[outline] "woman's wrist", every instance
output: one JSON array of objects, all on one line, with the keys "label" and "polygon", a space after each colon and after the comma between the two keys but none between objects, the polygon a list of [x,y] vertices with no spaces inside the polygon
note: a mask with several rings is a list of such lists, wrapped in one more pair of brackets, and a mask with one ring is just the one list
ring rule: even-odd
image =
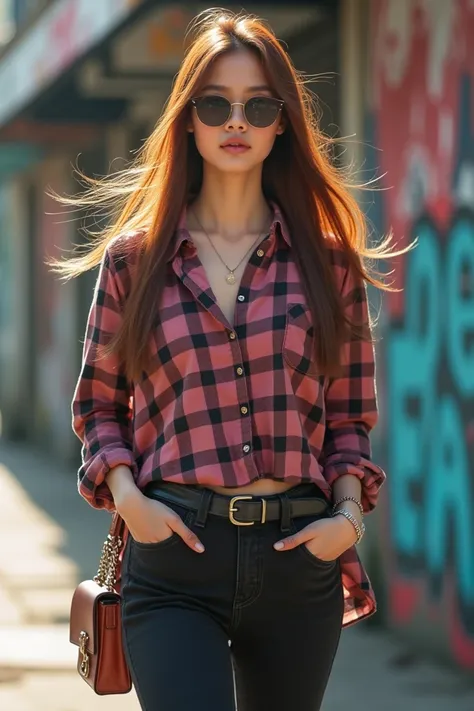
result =
[{"label": "woman's wrist", "polygon": [[341,515],[334,515],[332,519],[334,523],[338,528],[338,529],[344,533],[345,539],[344,537],[345,544],[347,548],[357,544],[358,538],[358,534],[356,529],[352,522],[348,520],[345,516]]},{"label": "woman's wrist", "polygon": [[[363,522],[358,520],[355,515],[346,508],[338,508],[332,515],[334,520],[339,520],[340,524],[346,527],[350,526],[356,539],[353,543],[357,544],[360,542],[365,532],[365,526]],[[342,520],[345,519],[345,522]]]},{"label": "woman's wrist", "polygon": [[359,524],[362,524],[363,520],[363,515],[362,515],[359,507],[356,502],[348,500],[344,500],[346,501],[342,501],[333,507],[332,514],[336,514],[339,509],[345,509],[349,511],[356,519]]},{"label": "woman's wrist", "polygon": [[112,494],[116,511],[122,515],[123,511],[129,507],[130,503],[134,502],[141,496],[141,492],[136,485],[131,471],[129,467],[125,465],[119,465],[111,469],[106,478],[106,482]]}]

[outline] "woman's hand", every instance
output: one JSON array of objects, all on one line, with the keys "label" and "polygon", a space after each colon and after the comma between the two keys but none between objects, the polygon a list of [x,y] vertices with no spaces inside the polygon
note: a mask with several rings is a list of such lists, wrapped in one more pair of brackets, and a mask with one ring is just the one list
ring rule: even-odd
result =
[{"label": "woman's hand", "polygon": [[128,496],[121,501],[120,506],[117,506],[117,511],[124,520],[134,540],[141,543],[159,543],[177,533],[190,548],[200,553],[204,551],[204,547],[195,534],[187,527],[179,516],[170,508],[161,502],[146,497],[136,487],[135,492],[130,492]]},{"label": "woman's hand", "polygon": [[119,465],[109,471],[106,481],[111,491],[117,513],[121,516],[135,541],[142,543],[159,543],[170,537],[175,531],[192,550],[203,553],[204,547],[195,534],[188,528],[177,514],[163,503],[145,497],[135,484],[131,470],[126,465]]},{"label": "woman's hand", "polygon": [[331,561],[337,558],[357,541],[357,534],[351,522],[341,515],[337,515],[332,518],[318,520],[310,524],[297,533],[279,541],[274,544],[275,549],[283,551],[292,549],[299,545],[306,545],[311,554],[324,561]]},{"label": "woman's hand", "polygon": [[147,498],[136,487],[134,492],[130,492],[128,496],[121,501],[120,506],[117,506],[117,511],[124,520],[134,540],[141,543],[159,543],[177,533],[190,548],[198,552],[204,552],[204,547],[195,534],[187,527],[179,516],[170,508],[161,502]]}]

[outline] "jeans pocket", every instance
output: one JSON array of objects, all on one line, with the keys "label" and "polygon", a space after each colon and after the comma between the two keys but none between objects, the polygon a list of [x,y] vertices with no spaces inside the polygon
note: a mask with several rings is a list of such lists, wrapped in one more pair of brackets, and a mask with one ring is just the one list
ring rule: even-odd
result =
[{"label": "jeans pocket", "polygon": [[[177,543],[181,540],[181,536],[177,532],[173,531],[171,535],[159,541],[153,542],[141,542],[131,538],[133,546],[142,550],[150,550],[155,551],[167,548]],[[194,512],[182,506],[159,499],[156,497],[148,497],[150,498],[154,498],[167,506],[175,512],[179,516],[186,526],[190,525],[194,517]]]},{"label": "jeans pocket", "polygon": [[134,547],[145,550],[150,549],[155,550],[168,547],[179,541],[180,537],[176,532],[172,532],[172,534],[163,540],[150,542],[142,542],[132,538],[132,542]]},{"label": "jeans pocket", "polygon": [[[297,549],[305,559],[318,567],[324,567],[322,568],[333,567],[338,562],[338,558],[326,561],[318,557],[311,552],[305,542],[304,542],[297,546]],[[300,517],[291,520],[291,534],[293,535],[299,533],[303,528],[317,520],[328,517],[325,515],[317,517],[310,516]]]}]

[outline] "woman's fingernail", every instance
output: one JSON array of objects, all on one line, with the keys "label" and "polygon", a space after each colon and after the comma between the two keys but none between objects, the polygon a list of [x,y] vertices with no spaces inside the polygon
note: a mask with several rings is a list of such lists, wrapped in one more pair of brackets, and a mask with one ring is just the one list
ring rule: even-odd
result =
[{"label": "woman's fingernail", "polygon": [[284,543],[280,541],[276,543],[275,542],[274,547],[275,549],[280,550],[284,547]]},{"label": "woman's fingernail", "polygon": [[195,549],[200,552],[203,552],[205,550],[203,544],[199,542],[195,544]]}]

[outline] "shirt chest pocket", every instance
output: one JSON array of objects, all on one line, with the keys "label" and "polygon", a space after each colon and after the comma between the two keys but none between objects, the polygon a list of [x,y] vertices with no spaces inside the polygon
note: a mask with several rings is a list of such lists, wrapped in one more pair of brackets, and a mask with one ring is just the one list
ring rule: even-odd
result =
[{"label": "shirt chest pocket", "polygon": [[314,378],[318,376],[318,371],[315,360],[314,353],[314,329],[312,323],[311,313],[309,309],[306,305],[299,303],[290,303],[287,310],[285,331],[283,341],[282,352],[283,358],[290,367],[306,375]]}]

